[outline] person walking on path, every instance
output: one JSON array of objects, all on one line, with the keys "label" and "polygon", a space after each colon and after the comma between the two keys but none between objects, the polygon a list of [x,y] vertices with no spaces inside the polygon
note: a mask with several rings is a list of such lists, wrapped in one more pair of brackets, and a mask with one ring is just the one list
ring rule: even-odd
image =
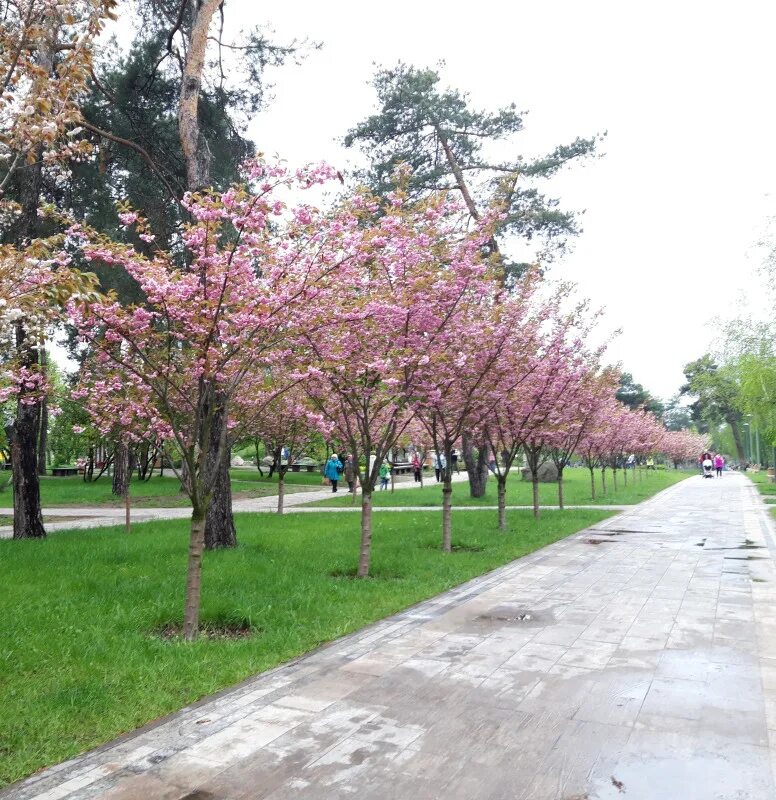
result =
[{"label": "person walking on path", "polygon": [[436,479],[437,482],[441,482],[442,478],[442,474],[447,465],[445,455],[437,451],[434,456],[434,467]]},{"label": "person walking on path", "polygon": [[421,483],[422,479],[421,475],[422,465],[419,457],[416,451],[413,455],[411,462],[413,470],[414,478],[414,482]]},{"label": "person walking on path", "polygon": [[453,470],[458,474],[460,474],[459,463],[459,454],[457,449],[453,449],[451,452],[451,470]]},{"label": "person walking on path", "polygon": [[325,466],[324,473],[325,477],[329,479],[331,483],[333,493],[337,493],[337,487],[338,481],[343,470],[343,465],[336,453],[332,453]]},{"label": "person walking on path", "polygon": [[725,464],[725,460],[721,454],[717,454],[714,459],[714,467],[716,471],[716,476],[720,478],[722,477],[722,472]]},{"label": "person walking on path", "polygon": [[345,479],[348,484],[349,492],[355,492],[355,486],[358,475],[358,470],[354,460],[352,454],[348,454],[344,466],[344,475]]},{"label": "person walking on path", "polygon": [[379,489],[382,491],[387,490],[391,471],[390,465],[388,464],[387,460],[383,460],[383,461],[379,469],[380,485]]}]

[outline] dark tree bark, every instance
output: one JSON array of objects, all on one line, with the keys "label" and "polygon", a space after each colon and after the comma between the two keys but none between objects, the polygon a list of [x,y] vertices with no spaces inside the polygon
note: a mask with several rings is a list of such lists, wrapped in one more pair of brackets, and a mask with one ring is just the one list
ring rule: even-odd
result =
[{"label": "dark tree bark", "polygon": [[[16,416],[9,435],[13,471],[13,496],[14,508],[13,539],[46,537],[45,530],[43,526],[38,469],[38,455],[41,415],[40,401],[30,402],[23,388],[17,401]],[[25,170],[20,196],[22,209],[14,236],[18,247],[22,248],[33,234],[37,223],[37,209],[41,190],[42,176],[40,165],[36,163]],[[15,340],[17,355],[22,366],[33,369],[38,365],[38,349],[32,342],[21,321],[15,328]]]},{"label": "dark tree bark", "polygon": [[116,445],[114,453],[114,464],[112,482],[112,494],[118,497],[124,497],[128,492],[133,468],[132,465],[131,448],[126,444],[121,442]]},{"label": "dark tree bark", "polygon": [[483,442],[478,445],[476,454],[475,447],[470,434],[464,433],[462,437],[462,455],[466,466],[470,489],[470,496],[474,498],[484,497],[486,490],[488,478],[488,461],[489,449],[487,443]]},{"label": "dark tree bark", "polygon": [[[38,403],[24,403],[24,389],[17,400],[16,417],[14,423],[7,429],[11,450],[14,516],[13,521],[13,539],[40,538],[47,536],[43,525],[37,462],[37,452],[40,416]],[[27,366],[37,363],[37,353],[35,348],[27,346],[23,326],[16,325],[16,344],[19,351],[28,362]]]},{"label": "dark tree bark", "polygon": [[[211,500],[206,513],[204,539],[205,549],[209,550],[237,546],[237,540],[232,511],[232,501],[229,470],[231,454],[230,448],[225,447],[220,455],[220,461],[217,466],[217,474]],[[210,433],[209,460],[210,468],[216,469],[215,460],[219,455],[219,445],[227,415],[221,398],[217,398],[218,407],[214,413]]]},{"label": "dark tree bark", "polygon": [[738,422],[732,415],[727,420],[730,427],[736,449],[737,456],[740,463],[742,464],[746,463],[746,458]]}]

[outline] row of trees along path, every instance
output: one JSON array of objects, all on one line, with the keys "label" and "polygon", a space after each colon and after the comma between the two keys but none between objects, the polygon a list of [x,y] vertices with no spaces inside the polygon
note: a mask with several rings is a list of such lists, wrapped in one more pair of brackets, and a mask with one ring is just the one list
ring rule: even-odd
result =
[{"label": "row of trees along path", "polygon": [[[181,482],[192,503],[184,618],[185,638],[197,636],[203,549],[236,544],[228,471],[230,446],[242,435],[259,435],[299,446],[316,431],[344,443],[364,466],[358,577],[369,575],[372,537],[371,492],[382,457],[407,438],[444,454],[442,550],[452,549],[451,449],[461,441],[475,494],[491,447],[513,454],[524,448],[534,476],[547,456],[563,465],[588,435],[598,437],[594,456],[602,466],[627,448],[644,452],[668,446],[642,413],[625,418],[610,411],[612,378],[584,341],[594,318],[583,305],[569,309],[567,290],[544,282],[538,269],[509,263],[498,247],[501,232],[542,235],[556,244],[575,230],[574,219],[520,178],[548,177],[568,162],[594,152],[595,139],[577,141],[533,162],[486,163],[481,142],[513,135],[523,124],[513,107],[489,114],[471,112],[466,96],[439,90],[437,73],[404,67],[378,73],[376,85],[383,110],[349,133],[345,143],[366,145],[373,156],[366,189],[352,190],[324,211],[301,199],[305,191],[344,178],[326,164],[295,170],[257,158],[237,132],[231,114],[260,107],[262,91],[229,91],[221,48],[237,48],[253,79],[268,61],[280,62],[296,48],[272,46],[255,30],[237,44],[224,42],[223,3],[144,0],[136,5],[143,24],[125,61],[97,76],[96,41],[119,6],[110,0],[27,1],[10,4],[0,30],[5,93],[0,101],[4,153],[2,213],[15,220],[2,244],[0,315],[16,331],[0,400],[16,399],[16,419],[11,428],[14,468],[14,536],[42,536],[37,455],[48,388],[41,345],[48,326],[63,321],[72,326],[82,364],[73,397],[84,404],[95,430],[115,444],[116,492],[127,494],[132,448],[147,445],[182,459]],[[500,521],[505,526],[506,475],[499,475]],[[106,198],[128,198],[108,220]],[[640,439],[613,431],[633,430],[644,427]],[[398,130],[409,107],[412,126]],[[120,135],[127,123],[140,137]],[[430,162],[440,147],[445,159]]]}]

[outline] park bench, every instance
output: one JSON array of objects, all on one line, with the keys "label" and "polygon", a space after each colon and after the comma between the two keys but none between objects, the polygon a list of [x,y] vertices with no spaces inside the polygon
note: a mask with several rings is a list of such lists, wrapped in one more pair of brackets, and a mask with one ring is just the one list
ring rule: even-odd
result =
[{"label": "park bench", "polygon": [[78,475],[79,471],[77,467],[52,467],[52,475],[61,477],[62,476],[73,476]]},{"label": "park bench", "polygon": [[409,462],[395,462],[392,466],[392,471],[394,475],[409,474],[413,472],[413,465]]}]

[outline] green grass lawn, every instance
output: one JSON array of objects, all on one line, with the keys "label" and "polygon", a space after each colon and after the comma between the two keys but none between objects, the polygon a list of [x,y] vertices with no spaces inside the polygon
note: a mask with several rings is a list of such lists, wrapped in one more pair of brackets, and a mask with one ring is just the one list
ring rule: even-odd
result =
[{"label": "green grass lawn", "polygon": [[[618,489],[615,493],[611,472],[607,470],[607,495],[601,494],[600,471],[596,471],[596,501],[591,501],[590,475],[588,470],[583,468],[570,468],[564,471],[564,496],[566,505],[609,504],[635,504],[696,473],[689,471],[661,470],[644,472],[642,477],[634,479],[632,473],[628,476],[628,486],[624,486],[622,470],[618,471]],[[427,479],[423,489],[401,491],[394,493],[376,491],[373,496],[375,506],[441,506],[442,499],[441,486],[435,483],[432,474],[430,483]],[[497,484],[491,476],[488,482],[486,494],[483,498],[470,498],[468,482],[453,483],[453,503],[458,506],[497,505]],[[531,482],[521,480],[520,471],[513,471],[508,480],[506,501],[508,505],[531,505]],[[557,504],[557,484],[540,484],[540,502],[545,505]],[[315,506],[339,506],[351,504],[351,500],[347,496],[316,502]]]},{"label": "green grass lawn", "polygon": [[[232,468],[230,471],[230,476],[233,482],[238,483],[264,484],[277,487],[278,477],[276,472],[270,480],[266,469],[263,478],[254,466],[253,468]],[[322,475],[318,470],[311,473],[305,472],[294,472],[288,471],[285,477],[285,483],[287,487],[298,486],[320,488],[322,484]]]},{"label": "green grass lawn", "polygon": [[759,492],[763,495],[765,500],[776,499],[776,483],[771,483],[768,478],[766,473],[764,470],[759,472],[748,472],[744,473],[748,478],[754,482]]},{"label": "green grass lawn", "polygon": [[549,512],[536,522],[527,511],[510,514],[513,533],[498,533],[495,514],[454,513],[454,543],[476,548],[445,555],[439,550],[440,515],[429,511],[375,515],[373,579],[360,581],[334,576],[355,568],[358,553],[359,515],[238,515],[239,548],[206,554],[204,562],[202,619],[204,623],[250,623],[256,633],[241,639],[201,639],[192,645],[159,637],[153,632],[168,623],[181,621],[188,529],[185,520],[136,525],[128,537],[119,527],[58,533],[43,541],[0,541],[0,737],[0,786],[105,741],[248,676],[264,670],[595,523],[610,515],[603,510]]},{"label": "green grass lawn", "polygon": [[[112,506],[123,506],[123,500],[114,496],[111,490],[111,476],[103,475],[98,481],[89,483],[84,481],[82,476],[64,477],[41,477],[41,496],[44,507],[77,505]],[[173,474],[161,477],[155,476],[148,481],[133,480],[131,488],[132,504],[139,507],[170,507],[185,506],[189,504],[188,497],[180,492],[180,482]],[[277,494],[277,476],[273,476],[272,480],[260,476],[257,471],[236,469],[231,471],[234,499],[246,499]],[[286,490],[292,492],[321,487],[321,475],[314,473],[287,473]],[[12,494],[9,486],[4,492],[0,492],[0,507],[12,507]]]}]

